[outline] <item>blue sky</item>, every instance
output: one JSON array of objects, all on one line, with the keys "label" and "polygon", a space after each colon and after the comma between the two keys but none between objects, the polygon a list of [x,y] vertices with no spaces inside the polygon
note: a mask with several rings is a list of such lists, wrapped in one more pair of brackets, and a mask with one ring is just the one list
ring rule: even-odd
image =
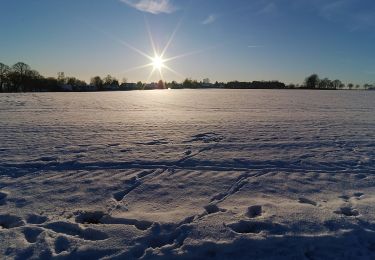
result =
[{"label": "blue sky", "polygon": [[64,71],[66,75],[78,77],[87,81],[93,76],[111,74],[119,79],[126,78],[130,81],[147,80],[157,81],[161,74],[155,73],[149,78],[152,67],[134,70],[134,68],[151,62],[134,48],[148,55],[153,56],[153,49],[149,39],[148,27],[159,55],[175,31],[174,37],[164,55],[164,59],[177,56],[181,57],[165,63],[174,73],[165,68],[161,70],[163,78],[168,81],[174,80],[181,81],[186,77],[201,80],[205,78],[222,81],[280,80],[287,83],[300,83],[308,74],[317,73],[322,77],[339,78],[345,82],[364,83],[375,82],[375,1],[369,0],[157,0],[0,0],[0,62],[11,65],[18,61],[24,61],[45,76],[56,76],[57,72]]}]

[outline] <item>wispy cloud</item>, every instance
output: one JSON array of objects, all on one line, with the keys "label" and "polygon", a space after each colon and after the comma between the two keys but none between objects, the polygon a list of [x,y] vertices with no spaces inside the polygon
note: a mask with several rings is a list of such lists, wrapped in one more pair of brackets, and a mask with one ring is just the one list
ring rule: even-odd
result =
[{"label": "wispy cloud", "polygon": [[325,18],[331,20],[335,19],[337,16],[342,15],[344,14],[344,10],[346,6],[350,3],[346,0],[338,0],[340,1],[327,2],[319,6],[319,14]]},{"label": "wispy cloud", "polygon": [[345,23],[349,29],[353,31],[365,29],[374,28],[375,26],[375,7],[374,3],[365,5],[358,5],[357,1],[349,0],[339,0],[331,2],[325,4],[320,7],[320,15],[328,20],[339,23]]},{"label": "wispy cloud", "polygon": [[375,1],[364,1],[359,4],[357,0],[290,0],[294,2],[293,6],[297,8],[305,8],[312,7],[314,11],[316,11],[318,15],[328,21],[344,25],[348,29],[352,31],[374,29],[375,27]]},{"label": "wispy cloud", "polygon": [[217,20],[217,16],[213,14],[210,14],[203,22],[202,20],[202,24],[207,25],[213,23]]},{"label": "wispy cloud", "polygon": [[357,30],[370,29],[374,29],[375,27],[375,11],[364,11],[352,15],[352,18],[354,22],[350,27],[351,29],[355,31]]},{"label": "wispy cloud", "polygon": [[268,3],[264,6],[258,11],[258,14],[269,14],[277,12],[277,8],[278,9],[276,4],[272,2],[271,2],[269,3]]},{"label": "wispy cloud", "polygon": [[178,9],[172,4],[170,0],[119,0],[122,2],[140,11],[155,14],[168,13],[166,14],[172,13]]}]

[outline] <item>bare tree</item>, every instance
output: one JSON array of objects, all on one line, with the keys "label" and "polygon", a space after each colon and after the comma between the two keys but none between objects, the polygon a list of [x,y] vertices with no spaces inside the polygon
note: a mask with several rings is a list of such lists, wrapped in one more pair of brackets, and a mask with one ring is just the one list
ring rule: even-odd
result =
[{"label": "bare tree", "polygon": [[332,83],[332,87],[335,89],[341,89],[343,85],[341,81],[337,79],[335,80],[333,80]]},{"label": "bare tree", "polygon": [[366,83],[366,84],[363,85],[363,88],[366,90],[370,88],[371,86],[371,85]]},{"label": "bare tree", "polygon": [[13,85],[15,91],[18,91],[20,87],[22,91],[25,91],[26,89],[25,80],[27,76],[27,75],[31,69],[30,66],[22,62],[18,62],[12,66],[12,77],[11,77]]},{"label": "bare tree", "polygon": [[118,80],[114,77],[110,75],[107,75],[103,80],[103,82],[105,86],[118,87],[119,85],[119,84]]},{"label": "bare tree", "polygon": [[331,80],[327,79],[329,78],[326,78],[322,79],[319,83],[319,88],[324,88],[328,89],[326,88],[330,88],[332,87],[332,83]]},{"label": "bare tree", "polygon": [[137,89],[140,90],[144,88],[144,84],[140,81],[138,81],[137,84]]},{"label": "bare tree", "polygon": [[92,85],[96,87],[98,91],[99,90],[102,90],[103,88],[103,80],[98,76],[94,76],[96,77],[91,78],[90,83],[90,85]]},{"label": "bare tree", "polygon": [[349,90],[352,90],[354,86],[352,83],[350,83],[346,86],[348,86]]},{"label": "bare tree", "polygon": [[67,78],[66,80],[65,73],[63,72],[59,72],[58,71],[57,76],[58,83],[63,85],[66,84]]},{"label": "bare tree", "polygon": [[319,85],[320,80],[317,74],[312,74],[312,75],[306,78],[305,80],[305,84],[307,88],[309,88],[313,89],[318,87]]},{"label": "bare tree", "polygon": [[40,83],[43,78],[39,73],[38,71],[34,70],[27,70],[22,84],[23,88],[23,91],[40,91]]},{"label": "bare tree", "polygon": [[[9,66],[6,65],[2,63],[0,63],[0,91],[1,91],[5,90],[3,89],[5,86],[6,81],[7,83],[8,77],[10,70]],[[8,90],[9,92],[9,89]]]},{"label": "bare tree", "polygon": [[161,80],[159,80],[157,84],[157,88],[160,89],[164,89],[165,87],[165,85],[163,81]]},{"label": "bare tree", "polygon": [[12,66],[12,70],[15,72],[20,74],[21,75],[26,75],[27,72],[31,70],[30,66],[22,62],[19,62],[17,63]]}]

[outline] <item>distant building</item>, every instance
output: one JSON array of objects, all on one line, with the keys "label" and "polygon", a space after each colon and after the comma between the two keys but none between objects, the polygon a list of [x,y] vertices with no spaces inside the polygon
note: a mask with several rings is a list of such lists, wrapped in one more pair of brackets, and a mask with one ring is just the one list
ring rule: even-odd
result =
[{"label": "distant building", "polygon": [[105,85],[102,87],[106,90],[119,90],[119,86],[115,84],[111,84],[113,85]]},{"label": "distant building", "polygon": [[154,82],[152,83],[146,84],[145,89],[157,89],[158,85],[158,84]]},{"label": "distant building", "polygon": [[204,78],[206,79],[203,79],[203,81],[201,85],[203,86],[201,87],[208,88],[213,87],[213,85],[208,78]]}]

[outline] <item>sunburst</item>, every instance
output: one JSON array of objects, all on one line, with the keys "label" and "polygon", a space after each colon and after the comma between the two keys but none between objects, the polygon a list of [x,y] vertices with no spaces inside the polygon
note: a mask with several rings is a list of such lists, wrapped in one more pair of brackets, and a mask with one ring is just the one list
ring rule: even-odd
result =
[{"label": "sunburst", "polygon": [[207,51],[215,47],[215,46],[210,47],[202,50],[198,50],[180,54],[175,56],[169,57],[165,57],[169,47],[173,41],[178,30],[181,24],[183,19],[181,18],[179,22],[170,36],[165,46],[161,52],[156,49],[152,34],[145,16],[145,22],[147,30],[153,53],[150,55],[143,51],[135,47],[127,42],[112,34],[107,31],[93,26],[91,23],[87,22],[87,25],[93,29],[105,35],[115,41],[147,59],[148,63],[138,66],[133,67],[121,72],[122,74],[125,73],[142,69],[152,68],[146,82],[149,82],[151,78],[155,72],[159,72],[160,79],[164,81],[163,71],[166,70],[172,73],[182,79],[186,78],[184,75],[178,72],[167,65],[167,63],[175,60]]},{"label": "sunburst", "polygon": [[85,23],[93,29],[103,34],[122,45],[146,58],[150,62],[139,66],[138,65],[120,73],[125,73],[142,69],[152,68],[146,82],[149,82],[151,78],[155,72],[159,72],[160,77],[164,82],[163,70],[166,70],[172,73],[182,79],[186,78],[185,76],[168,66],[167,63],[175,60],[207,51],[215,47],[215,46],[210,47],[202,50],[198,50],[180,54],[175,56],[169,57],[165,57],[169,47],[173,41],[178,30],[181,24],[183,19],[181,18],[179,22],[170,36],[165,46],[161,52],[158,51],[155,46],[151,31],[149,28],[149,26],[145,16],[145,22],[147,30],[153,53],[150,55],[143,51],[135,47],[127,42],[112,34],[107,31],[94,26],[88,22]]},{"label": "sunburst", "polygon": [[178,59],[197,53],[198,52],[191,52],[170,57],[165,57],[169,47],[173,41],[176,34],[181,24],[181,20],[177,25],[175,29],[172,33],[170,37],[162,51],[160,52],[156,49],[153,37],[150,29],[146,19],[145,18],[145,22],[148,34],[152,49],[152,55],[148,55],[148,54],[129,44],[127,42],[121,41],[121,43],[130,49],[141,55],[145,57],[149,62],[143,65],[131,68],[126,72],[142,69],[151,68],[150,74],[147,79],[148,83],[154,74],[158,72],[160,76],[160,79],[164,81],[163,71],[166,70],[181,78],[186,78],[181,74],[170,67],[165,63]]}]

